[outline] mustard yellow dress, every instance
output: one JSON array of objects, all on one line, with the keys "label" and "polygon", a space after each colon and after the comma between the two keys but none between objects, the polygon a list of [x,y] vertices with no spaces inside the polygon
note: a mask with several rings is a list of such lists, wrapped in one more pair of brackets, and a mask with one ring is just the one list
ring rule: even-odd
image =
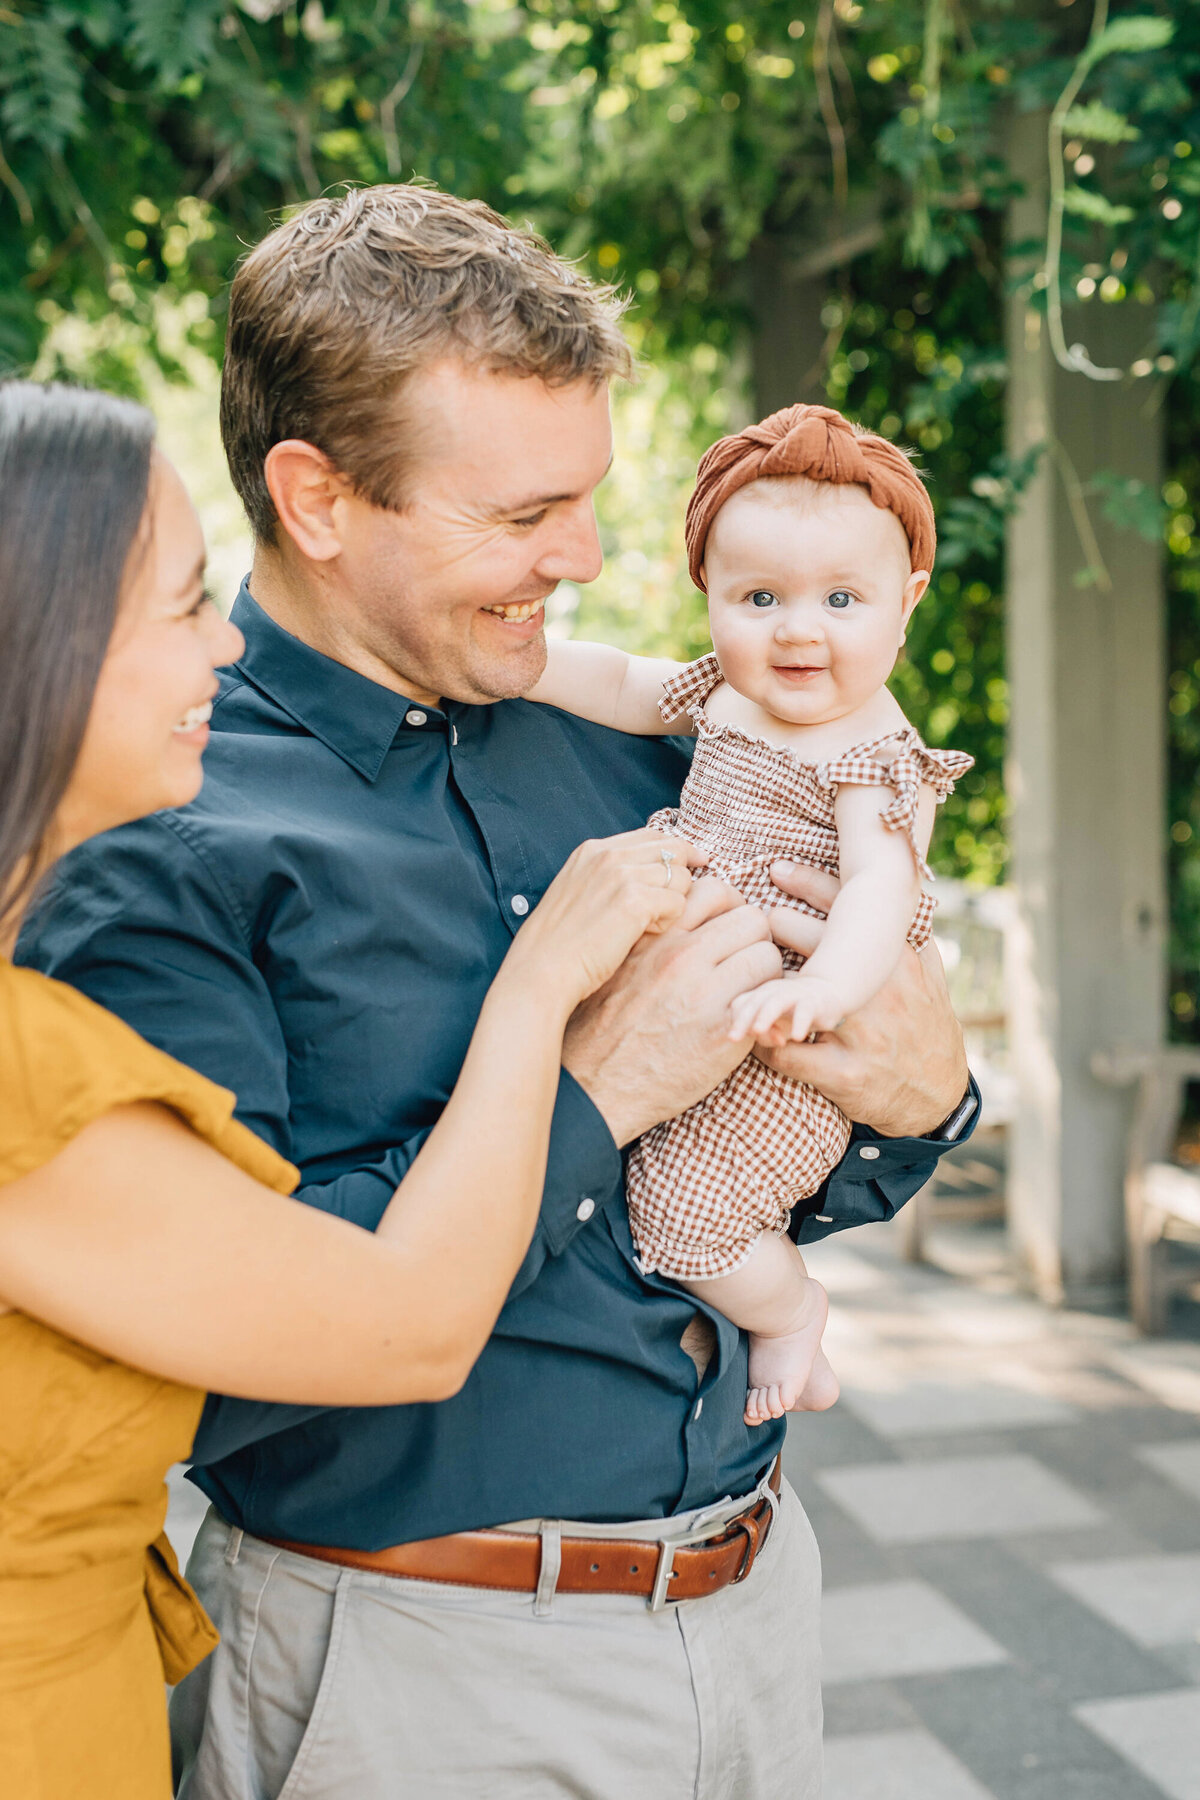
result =
[{"label": "mustard yellow dress", "polygon": [[[7,1800],[168,1800],[171,1790],[163,1682],[176,1682],[212,1650],[218,1636],[181,1574],[165,1537],[166,1471],[190,1452],[204,1394],[122,1365],[19,1313],[0,1314],[0,1794]],[[122,1022],[69,987],[0,959],[0,1214],[4,1185],[45,1163],[92,1120],[122,1104],[148,1099],[168,1105],[241,1169],[283,1194],[296,1184],[297,1172],[232,1118],[234,1097],[149,1045]]]}]

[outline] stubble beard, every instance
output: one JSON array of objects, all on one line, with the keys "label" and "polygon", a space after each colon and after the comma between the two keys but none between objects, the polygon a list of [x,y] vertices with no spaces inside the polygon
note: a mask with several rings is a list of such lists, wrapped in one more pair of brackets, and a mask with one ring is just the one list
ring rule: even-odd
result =
[{"label": "stubble beard", "polygon": [[493,703],[522,697],[536,684],[544,672],[548,656],[544,632],[521,648],[520,654],[499,658],[476,655],[462,671],[464,689],[468,684],[472,691],[446,695],[470,703]]}]

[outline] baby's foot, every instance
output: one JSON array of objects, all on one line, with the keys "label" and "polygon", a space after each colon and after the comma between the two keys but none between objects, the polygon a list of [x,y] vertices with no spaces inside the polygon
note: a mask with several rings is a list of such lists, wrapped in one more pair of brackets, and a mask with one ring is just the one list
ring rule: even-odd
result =
[{"label": "baby's foot", "polygon": [[820,1345],[828,1311],[827,1294],[818,1282],[807,1280],[804,1302],[787,1330],[776,1335],[751,1334],[749,1345],[749,1386],[743,1420],[749,1425],[756,1425],[791,1411],[823,1411],[835,1404],[840,1392],[839,1382]]}]

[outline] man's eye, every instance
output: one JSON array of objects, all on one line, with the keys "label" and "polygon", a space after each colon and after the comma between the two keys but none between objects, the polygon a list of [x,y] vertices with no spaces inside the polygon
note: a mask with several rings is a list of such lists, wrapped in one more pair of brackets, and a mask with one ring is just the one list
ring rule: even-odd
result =
[{"label": "man's eye", "polygon": [[827,596],[827,604],[831,607],[838,610],[846,610],[854,604],[854,596],[846,590],[835,590]]},{"label": "man's eye", "polygon": [[211,591],[206,588],[201,592],[199,597],[190,609],[187,616],[194,617],[200,614],[206,606],[215,605],[215,598]]},{"label": "man's eye", "polygon": [[764,609],[772,607],[778,603],[776,595],[766,590],[755,590],[748,596],[750,604],[755,607]]}]

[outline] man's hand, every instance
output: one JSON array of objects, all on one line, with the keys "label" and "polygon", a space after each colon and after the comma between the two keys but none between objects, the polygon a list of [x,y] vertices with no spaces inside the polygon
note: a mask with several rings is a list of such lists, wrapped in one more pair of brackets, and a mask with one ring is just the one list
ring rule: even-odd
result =
[{"label": "man's hand", "polygon": [[567,1028],[562,1062],[598,1108],[619,1146],[702,1099],[745,1058],[747,1046],[729,1042],[730,1011],[734,998],[780,975],[780,953],[771,940],[767,913],[747,906],[733,889],[714,877],[695,881],[679,925],[641,940],[608,983],[576,1010]]},{"label": "man's hand", "polygon": [[[938,1127],[967,1091],[969,1074],[961,1029],[952,1009],[938,952],[931,941],[919,955],[906,946],[896,971],[876,996],[835,1031],[823,1033],[816,1043],[791,1043],[776,1049],[760,1043],[755,1052],[770,1068],[814,1086],[853,1120],[886,1137],[920,1136]],[[782,890],[827,913],[837,893],[837,880],[802,864],[777,863],[771,877]],[[777,944],[807,956],[817,947],[824,921],[790,909],[771,909],[767,914]]]}]

